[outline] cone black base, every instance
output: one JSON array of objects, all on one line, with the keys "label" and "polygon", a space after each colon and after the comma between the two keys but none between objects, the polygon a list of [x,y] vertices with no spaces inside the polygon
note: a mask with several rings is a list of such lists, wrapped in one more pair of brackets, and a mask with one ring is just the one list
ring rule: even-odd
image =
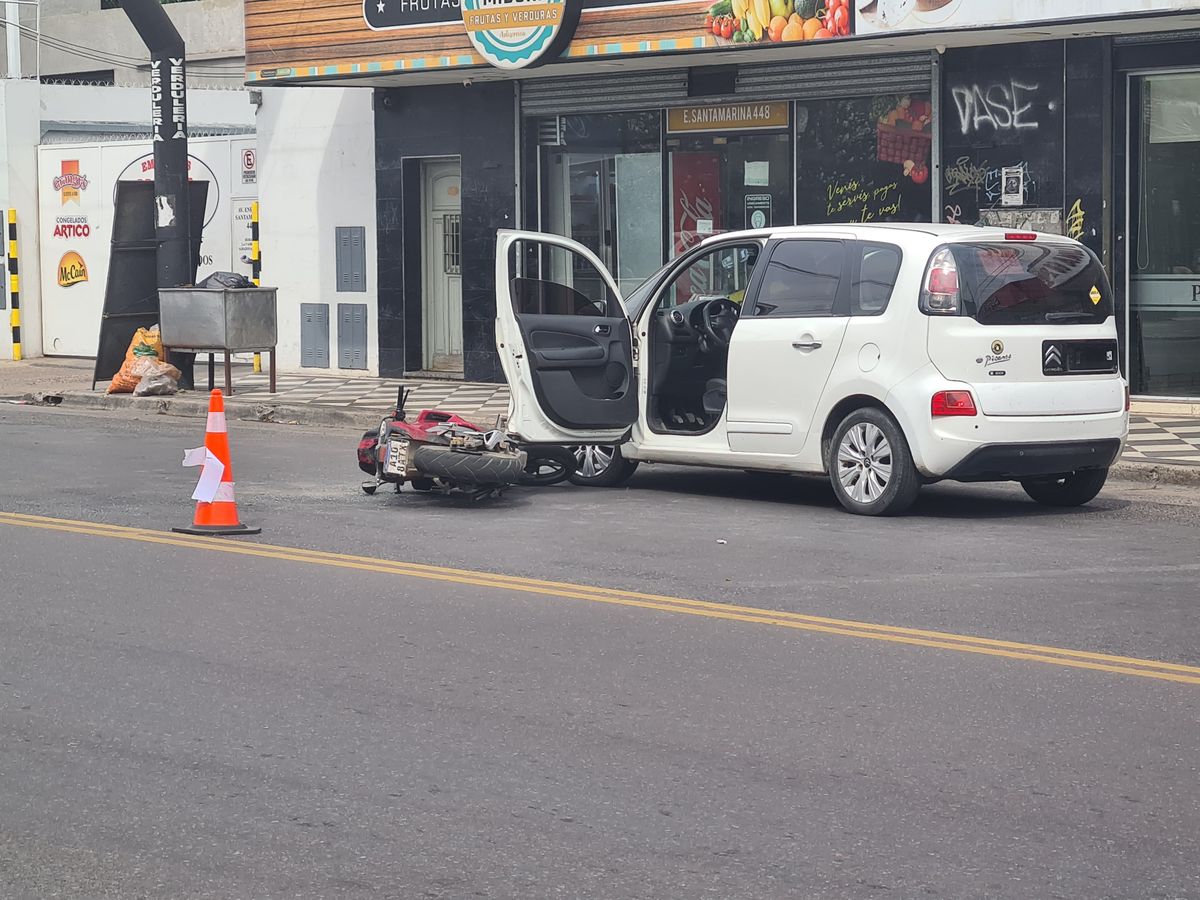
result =
[{"label": "cone black base", "polygon": [[197,526],[173,527],[172,532],[196,535],[249,535],[261,533],[261,528],[240,524],[232,526]]}]

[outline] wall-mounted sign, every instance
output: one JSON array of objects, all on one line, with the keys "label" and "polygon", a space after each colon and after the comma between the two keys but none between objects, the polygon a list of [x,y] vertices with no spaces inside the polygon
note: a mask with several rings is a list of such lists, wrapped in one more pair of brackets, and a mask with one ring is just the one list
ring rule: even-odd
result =
[{"label": "wall-mounted sign", "polygon": [[462,19],[472,45],[487,62],[498,68],[510,70],[537,66],[560,55],[569,43],[579,19],[580,0],[461,0],[460,6]]},{"label": "wall-mounted sign", "polygon": [[[248,79],[255,82],[285,79],[322,80],[375,71],[397,74],[476,68],[493,48],[481,49],[462,26],[484,10],[496,16],[491,27],[519,31],[550,20],[554,13],[537,12],[536,8],[555,5],[562,0],[360,0],[343,0],[322,6],[321,27],[297,30],[313,6],[312,0],[275,0],[262,4],[249,4],[246,9]],[[587,33],[541,55],[545,63],[563,57],[577,60],[721,50],[725,52],[806,45],[813,41],[835,40],[853,34],[854,10],[849,0],[839,3],[810,0],[738,0],[731,6],[727,0],[569,0],[581,9]],[[407,30],[403,41],[385,41],[372,31]],[[559,32],[575,32],[569,22]]]},{"label": "wall-mounted sign", "polygon": [[57,280],[59,285],[63,287],[70,287],[89,280],[87,266],[82,256],[77,251],[69,251],[61,257],[58,266],[58,273]]},{"label": "wall-mounted sign", "polygon": [[252,148],[247,148],[242,150],[241,155],[241,180],[243,185],[249,185],[256,184],[256,150]]},{"label": "wall-mounted sign", "polygon": [[363,9],[363,16],[370,29],[381,30],[402,27],[436,24],[460,21],[460,0],[364,0]]},{"label": "wall-mounted sign", "polygon": [[80,164],[78,160],[62,160],[60,174],[53,179],[52,184],[54,190],[60,192],[61,198],[61,205],[65,205],[69,202],[79,205],[80,201],[81,191],[86,190],[89,184],[88,177],[80,172]]},{"label": "wall-mounted sign", "polygon": [[854,30],[858,34],[919,30],[923,31],[994,26],[1026,26],[1044,24],[1055,21],[1124,16],[1195,9],[1194,0],[1102,0],[1057,0],[1053,3],[1031,3],[1026,0],[872,0],[860,4]]},{"label": "wall-mounted sign", "polygon": [[786,128],[789,122],[789,104],[785,102],[769,102],[685,107],[669,109],[667,128],[670,133],[764,130]]},{"label": "wall-mounted sign", "polygon": [[1025,170],[1019,166],[1005,166],[1000,172],[1000,206],[1019,206],[1025,202]]},{"label": "wall-mounted sign", "polygon": [[750,229],[760,229],[768,227],[772,224],[772,194],[750,194],[745,197],[744,205],[745,211],[745,228]]}]

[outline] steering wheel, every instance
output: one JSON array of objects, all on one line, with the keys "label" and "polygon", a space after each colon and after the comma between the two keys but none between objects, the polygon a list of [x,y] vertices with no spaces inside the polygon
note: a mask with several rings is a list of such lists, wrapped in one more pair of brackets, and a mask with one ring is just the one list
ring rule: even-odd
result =
[{"label": "steering wheel", "polygon": [[702,332],[706,340],[702,349],[706,352],[715,352],[729,348],[732,332],[738,317],[738,306],[726,298],[715,298],[702,305],[700,313]]}]

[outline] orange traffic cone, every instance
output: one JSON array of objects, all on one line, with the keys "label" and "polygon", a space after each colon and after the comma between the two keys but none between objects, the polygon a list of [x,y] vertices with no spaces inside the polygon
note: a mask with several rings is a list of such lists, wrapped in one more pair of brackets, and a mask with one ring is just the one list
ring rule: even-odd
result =
[{"label": "orange traffic cone", "polygon": [[189,527],[174,527],[172,531],[189,534],[212,535],[259,534],[262,528],[252,527],[240,523],[234,493],[234,486],[222,391],[212,390],[206,428],[205,446],[224,466],[220,484],[213,502],[197,501],[193,524]]}]

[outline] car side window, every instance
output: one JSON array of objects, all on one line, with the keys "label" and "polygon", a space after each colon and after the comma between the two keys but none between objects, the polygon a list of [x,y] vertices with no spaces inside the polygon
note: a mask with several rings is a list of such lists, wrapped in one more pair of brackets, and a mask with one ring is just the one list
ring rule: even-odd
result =
[{"label": "car side window", "polygon": [[514,312],[518,314],[610,317],[621,317],[620,305],[601,272],[586,258],[568,248],[541,242],[519,241],[513,244],[509,261],[510,288]]},{"label": "car side window", "polygon": [[898,277],[902,256],[900,249],[894,245],[864,243],[859,246],[850,285],[851,316],[876,316],[885,312]]},{"label": "car side window", "polygon": [[767,265],[766,273],[756,296],[753,313],[754,317],[817,317],[834,315],[841,282],[846,251],[845,242],[833,240],[786,240],[776,246]]},{"label": "car side window", "polygon": [[704,297],[724,297],[736,303],[742,302],[753,271],[761,253],[761,246],[756,243],[720,246],[698,256],[677,273],[668,283],[661,293],[656,308],[660,310],[680,305]]}]

